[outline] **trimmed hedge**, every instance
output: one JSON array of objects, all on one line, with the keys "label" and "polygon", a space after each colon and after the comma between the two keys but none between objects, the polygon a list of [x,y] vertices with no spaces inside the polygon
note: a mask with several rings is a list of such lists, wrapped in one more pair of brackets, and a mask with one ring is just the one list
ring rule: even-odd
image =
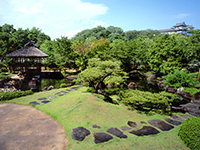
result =
[{"label": "trimmed hedge", "polygon": [[164,91],[159,93],[153,93],[144,91],[134,90],[128,90],[124,91],[120,91],[119,95],[118,96],[122,99],[121,103],[122,102],[126,104],[130,105],[133,107],[141,109],[144,109],[145,107],[151,109],[155,108],[156,109],[162,109],[164,112],[172,103],[172,102],[176,100],[177,99],[177,95],[176,94],[168,93]]},{"label": "trimmed hedge", "polygon": [[189,118],[184,121],[181,126],[178,134],[183,141],[184,141],[187,146],[188,147],[193,150],[200,150],[200,117],[192,117],[194,118]]},{"label": "trimmed hedge", "polygon": [[1,92],[0,95],[0,101],[4,101],[9,100],[11,99],[20,97],[33,94],[33,91],[29,90],[25,91],[19,91],[5,92]]}]

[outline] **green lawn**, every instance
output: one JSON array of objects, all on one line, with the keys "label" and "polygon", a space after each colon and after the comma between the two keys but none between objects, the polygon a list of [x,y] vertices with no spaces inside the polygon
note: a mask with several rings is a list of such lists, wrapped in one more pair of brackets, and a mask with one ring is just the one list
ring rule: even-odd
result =
[{"label": "green lawn", "polygon": [[[49,115],[54,119],[62,126],[64,127],[67,137],[69,141],[68,149],[78,150],[85,149],[105,149],[136,150],[153,150],[157,149],[162,150],[185,150],[189,149],[186,146],[177,135],[180,127],[176,127],[170,131],[164,131],[158,130],[162,132],[160,134],[154,135],[139,137],[135,135],[131,134],[127,131],[123,132],[129,137],[126,139],[121,139],[116,137],[108,142],[100,144],[95,144],[93,136],[94,133],[102,132],[106,132],[109,128],[114,127],[120,129],[121,126],[128,126],[126,122],[131,121],[137,122],[139,130],[143,125],[139,124],[141,120],[146,122],[151,119],[163,119],[169,116],[159,114],[149,115],[142,114],[135,111],[129,110],[127,106],[121,105],[114,105],[103,101],[101,96],[99,96],[86,92],[86,87],[82,87],[77,90],[74,90],[61,97],[57,97],[47,104],[43,104],[35,106],[37,109],[42,111]],[[56,89],[51,91],[36,93],[32,95],[11,100],[5,103],[13,103],[26,105],[33,101],[39,101],[36,99],[43,97],[47,97],[65,89]],[[86,128],[90,130],[91,134],[87,137],[81,142],[73,140],[71,136],[72,129],[77,127],[82,127]],[[92,125],[97,125],[103,127],[100,129],[92,128]]]}]

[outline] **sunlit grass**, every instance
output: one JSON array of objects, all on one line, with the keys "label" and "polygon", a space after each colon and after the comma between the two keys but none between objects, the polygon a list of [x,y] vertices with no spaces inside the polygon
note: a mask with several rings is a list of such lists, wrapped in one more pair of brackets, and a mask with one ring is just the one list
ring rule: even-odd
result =
[{"label": "sunlit grass", "polygon": [[[169,116],[157,114],[149,115],[142,114],[128,109],[127,106],[121,105],[115,105],[108,103],[104,102],[102,97],[86,92],[86,87],[81,87],[80,89],[72,91],[63,96],[55,98],[51,102],[47,104],[43,104],[35,106],[38,109],[48,114],[62,126],[65,130],[67,137],[69,141],[68,149],[79,150],[84,149],[113,149],[142,150],[140,149],[149,150],[153,150],[157,149],[162,150],[168,150],[179,149],[181,150],[188,149],[178,136],[179,127],[176,127],[170,131],[161,132],[160,134],[149,136],[139,137],[129,133],[127,130],[123,132],[129,137],[126,139],[120,139],[116,137],[112,140],[108,142],[100,144],[95,144],[94,141],[93,134],[99,132],[106,132],[109,128],[114,127],[120,129],[121,126],[127,126],[127,121],[133,121],[137,123],[139,129],[143,126],[139,121],[144,121],[146,122],[151,119],[163,119]],[[15,99],[14,100],[6,101],[8,102],[26,105],[33,101],[37,101],[38,98],[44,97],[48,97],[49,95],[53,95],[58,92],[65,89],[56,89],[51,91],[36,93],[32,95]],[[77,127],[82,127],[86,128],[90,130],[91,134],[87,137],[81,142],[73,140],[71,136],[72,129]],[[92,128],[92,125],[96,125],[101,126],[101,129]]]}]

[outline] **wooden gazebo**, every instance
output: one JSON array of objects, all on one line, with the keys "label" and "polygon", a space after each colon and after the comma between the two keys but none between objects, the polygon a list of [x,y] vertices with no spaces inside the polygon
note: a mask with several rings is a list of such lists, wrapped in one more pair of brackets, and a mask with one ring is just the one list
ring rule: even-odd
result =
[{"label": "wooden gazebo", "polygon": [[[50,56],[38,48],[38,46],[33,42],[35,41],[30,41],[22,48],[6,55],[6,57],[14,58],[15,60],[15,64],[14,69],[15,71],[18,67],[19,68],[18,70],[22,72],[26,72],[30,70],[34,71],[34,74],[40,74],[41,72],[41,59],[47,57],[49,57]],[[36,64],[36,66],[32,66],[32,64]]]}]

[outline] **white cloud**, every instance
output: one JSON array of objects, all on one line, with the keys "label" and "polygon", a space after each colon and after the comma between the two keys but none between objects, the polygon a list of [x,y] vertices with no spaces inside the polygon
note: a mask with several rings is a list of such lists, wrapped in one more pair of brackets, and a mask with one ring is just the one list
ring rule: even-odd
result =
[{"label": "white cloud", "polygon": [[[21,27],[26,28],[31,28],[35,26],[39,28],[44,32],[49,35],[53,38],[59,38],[61,35],[71,37],[77,32],[87,28],[91,28],[97,25],[101,25],[103,26],[107,24],[96,18],[100,15],[106,14],[108,7],[102,4],[87,3],[80,0],[28,0],[30,1],[24,0],[7,0],[7,3],[3,4],[10,8],[0,12],[0,16],[2,16],[5,18],[0,19],[0,25],[7,23],[13,24],[15,28]],[[0,10],[7,8],[1,5]]]},{"label": "white cloud", "polygon": [[176,15],[176,18],[181,19],[185,18],[189,16],[190,16],[190,14],[184,13]]}]

